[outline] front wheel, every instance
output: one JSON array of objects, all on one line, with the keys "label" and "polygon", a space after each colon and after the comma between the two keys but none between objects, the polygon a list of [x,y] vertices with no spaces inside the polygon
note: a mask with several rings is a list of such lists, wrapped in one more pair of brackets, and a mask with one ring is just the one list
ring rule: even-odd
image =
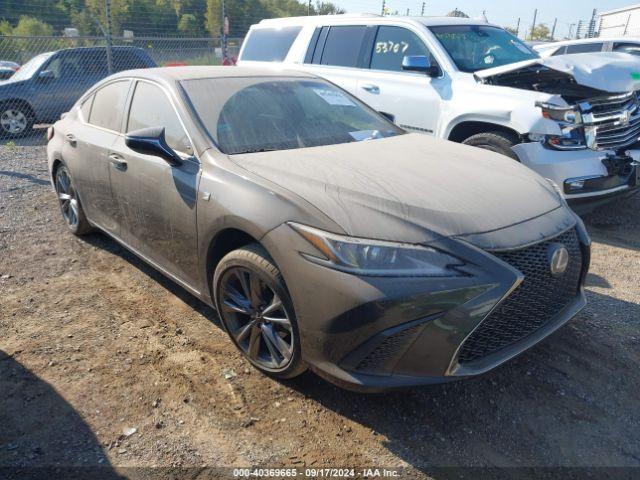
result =
[{"label": "front wheel", "polygon": [[518,157],[511,147],[521,143],[517,135],[501,131],[490,131],[492,132],[487,132],[476,134],[466,139],[462,143],[464,144],[481,148],[502,154],[517,161],[519,161]]},{"label": "front wheel", "polygon": [[236,346],[253,365],[266,374],[283,379],[292,378],[301,374],[307,369],[302,359],[299,334],[295,315],[290,297],[280,271],[268,254],[259,244],[252,244],[231,252],[222,259],[216,268],[213,281],[213,289],[216,305],[222,324]]}]

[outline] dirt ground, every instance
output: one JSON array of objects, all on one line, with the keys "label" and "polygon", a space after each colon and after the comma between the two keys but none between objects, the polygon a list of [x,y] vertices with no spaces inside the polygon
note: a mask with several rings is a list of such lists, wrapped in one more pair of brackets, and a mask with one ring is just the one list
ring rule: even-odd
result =
[{"label": "dirt ground", "polygon": [[139,470],[125,467],[178,467],[182,477],[204,478],[203,467],[277,466],[308,467],[398,468],[406,478],[439,477],[440,467],[634,467],[640,476],[640,213],[640,195],[605,207],[586,218],[594,241],[592,266],[588,281],[588,306],[576,319],[541,344],[502,367],[476,380],[377,395],[354,394],[338,389],[310,373],[293,381],[279,383],[253,370],[234,349],[211,310],[100,233],[78,240],[65,230],[47,177],[44,147],[1,146],[0,151],[0,477],[23,467],[96,467],[123,475],[164,475],[162,468]]}]

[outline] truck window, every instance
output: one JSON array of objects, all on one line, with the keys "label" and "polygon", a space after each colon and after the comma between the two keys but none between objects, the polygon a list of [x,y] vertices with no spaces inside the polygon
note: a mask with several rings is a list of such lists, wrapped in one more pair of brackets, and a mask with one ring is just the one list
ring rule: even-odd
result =
[{"label": "truck window", "polygon": [[332,26],[329,30],[321,57],[320,64],[327,65],[349,67],[357,67],[359,63],[360,53],[367,30],[367,26]]},{"label": "truck window", "polygon": [[275,28],[261,28],[252,30],[245,42],[241,60],[248,61],[279,62],[284,60],[297,36],[301,29],[298,25],[293,27]]},{"label": "truck window", "polygon": [[626,53],[631,54],[636,56],[640,56],[640,43],[614,43],[613,48],[614,52]]},{"label": "truck window", "polygon": [[415,34],[409,30],[401,27],[389,26],[381,26],[378,30],[372,52],[370,68],[377,70],[402,71],[402,61],[404,57],[409,55],[424,56],[429,56],[433,60],[423,41]]},{"label": "truck window", "polygon": [[567,46],[566,54],[586,53],[597,52],[602,51],[603,43],[599,42],[594,43],[587,43],[571,45]]}]

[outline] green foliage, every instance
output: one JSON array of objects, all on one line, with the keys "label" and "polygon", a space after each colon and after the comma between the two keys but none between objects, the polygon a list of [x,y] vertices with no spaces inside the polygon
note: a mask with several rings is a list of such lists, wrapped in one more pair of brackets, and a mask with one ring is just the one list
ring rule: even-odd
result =
[{"label": "green foliage", "polygon": [[528,34],[526,40],[533,41],[547,41],[551,40],[551,33],[549,29],[546,24],[542,23],[538,25],[532,30]]},{"label": "green foliage", "polygon": [[[114,36],[120,36],[124,30],[132,30],[136,36],[154,35],[165,36],[177,35],[195,37],[207,33],[213,37],[220,37],[222,30],[222,0],[110,0],[110,19],[111,31]],[[0,20],[0,35],[60,35],[65,27],[74,27],[83,35],[101,35],[107,26],[105,0],[29,0],[25,5],[24,0],[0,0],[0,11],[11,12]],[[264,18],[271,18],[293,16],[337,14],[345,12],[330,1],[314,0],[310,8],[307,0],[226,0],[226,13],[230,21],[230,36],[237,37],[245,35],[250,25]]]},{"label": "green foliage", "polygon": [[50,25],[31,16],[21,16],[17,24],[10,33],[15,36],[49,36],[53,35],[53,29]]}]

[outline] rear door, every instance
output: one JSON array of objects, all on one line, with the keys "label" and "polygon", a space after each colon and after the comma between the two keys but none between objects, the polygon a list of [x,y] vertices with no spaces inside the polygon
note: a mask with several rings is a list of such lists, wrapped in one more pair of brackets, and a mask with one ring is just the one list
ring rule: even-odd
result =
[{"label": "rear door", "polygon": [[112,196],[110,180],[110,164],[109,153],[112,146],[121,135],[122,116],[131,82],[127,80],[118,80],[110,83],[100,88],[82,103],[78,119],[71,124],[64,133],[66,141],[61,155],[68,164],[76,179],[81,201],[88,218],[109,233],[116,236],[120,234],[119,226],[116,220],[117,210]]},{"label": "rear door", "polygon": [[123,135],[117,138],[109,153],[113,196],[118,207],[118,221],[120,225],[122,239],[152,262],[188,285],[198,285],[196,209],[197,191],[201,165],[193,154],[192,144],[168,94],[159,85],[139,79],[134,87],[124,131],[129,132],[144,128],[161,126],[165,127],[167,144],[183,157],[182,165],[171,165],[159,157],[137,153],[127,148]]},{"label": "rear door", "polygon": [[353,94],[357,94],[357,81],[364,63],[371,28],[365,25],[341,25],[337,26],[327,26],[319,28],[313,39],[310,51],[305,61],[305,69],[334,83]]},{"label": "rear door", "polygon": [[402,71],[402,63],[404,56],[429,56],[432,64],[438,64],[422,39],[418,35],[407,28],[395,26],[380,26],[375,33],[375,37],[369,57],[368,69],[357,80],[357,96],[378,111],[393,115],[395,123],[402,127],[412,131],[434,135],[436,130],[442,104],[450,89],[450,80],[445,77],[432,78],[423,73]]}]

